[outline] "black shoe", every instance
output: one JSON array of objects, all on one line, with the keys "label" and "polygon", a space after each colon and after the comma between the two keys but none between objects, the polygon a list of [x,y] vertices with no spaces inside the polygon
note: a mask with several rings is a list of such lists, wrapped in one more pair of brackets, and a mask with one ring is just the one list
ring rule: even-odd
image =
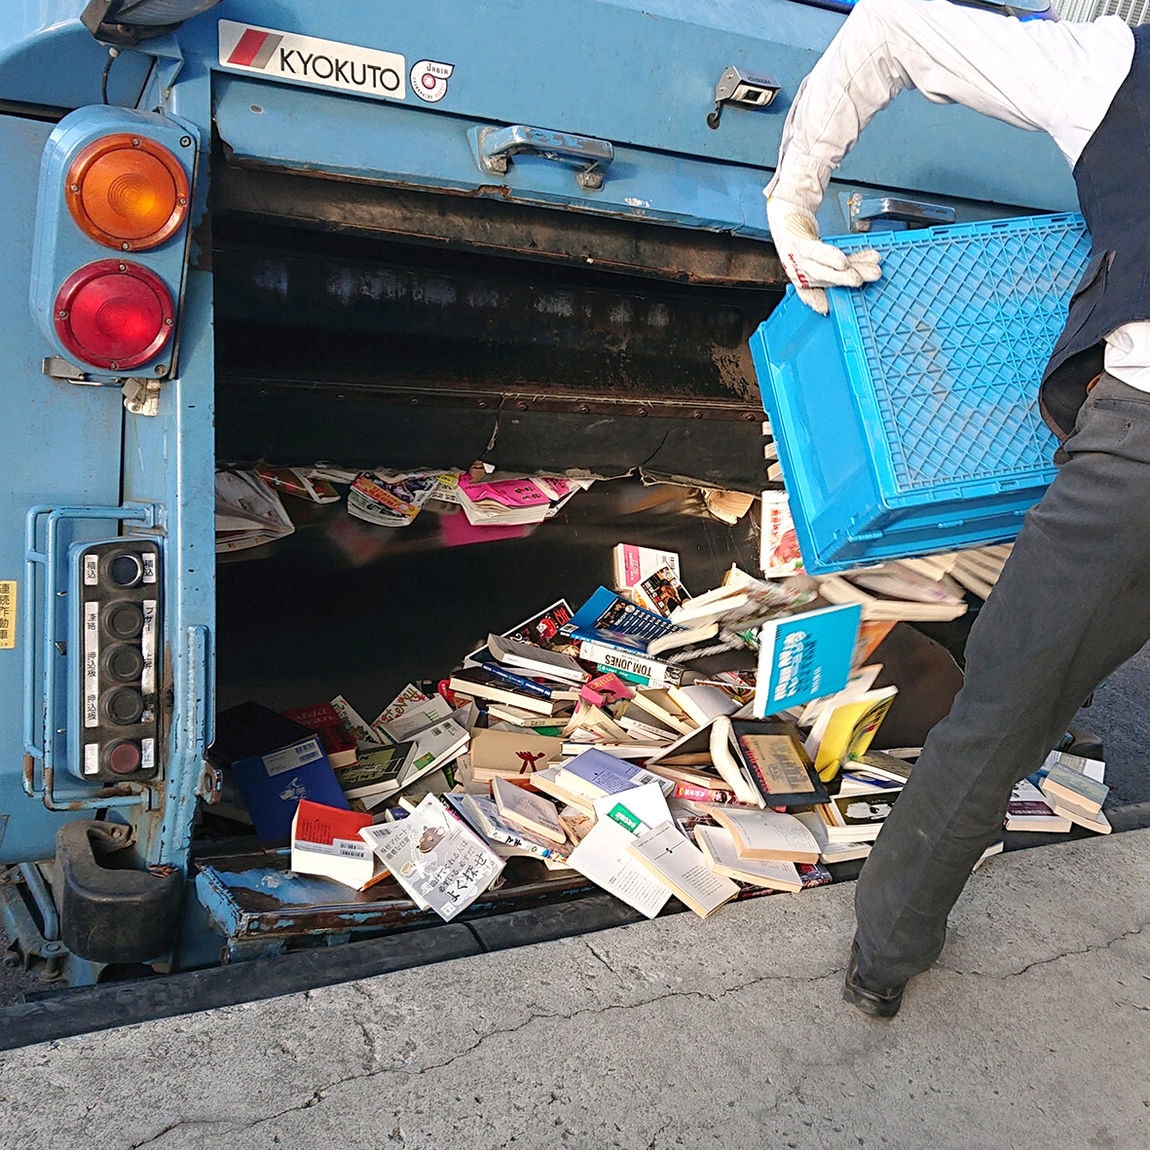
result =
[{"label": "black shoe", "polygon": [[852,942],[843,991],[843,999],[865,1014],[878,1019],[891,1019],[897,1014],[901,1006],[906,982],[888,987],[873,987],[864,983],[858,972],[858,943]]}]

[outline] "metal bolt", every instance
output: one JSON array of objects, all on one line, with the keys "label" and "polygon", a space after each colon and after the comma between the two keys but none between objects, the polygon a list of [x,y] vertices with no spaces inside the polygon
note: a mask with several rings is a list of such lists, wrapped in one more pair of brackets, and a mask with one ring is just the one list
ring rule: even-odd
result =
[{"label": "metal bolt", "polygon": [[188,147],[192,145],[192,140],[190,136],[185,135],[181,137],[179,142],[181,147]]}]

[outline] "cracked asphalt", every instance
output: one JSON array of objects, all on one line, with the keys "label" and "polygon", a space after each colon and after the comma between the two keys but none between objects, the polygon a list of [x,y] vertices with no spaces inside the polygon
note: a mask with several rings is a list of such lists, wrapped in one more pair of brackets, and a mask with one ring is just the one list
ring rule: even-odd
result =
[{"label": "cracked asphalt", "polygon": [[377,1147],[482,1150],[489,1147],[707,1147],[804,1150],[877,1147],[968,1150],[1059,1146],[1143,1150],[1150,1142],[1150,899],[1149,830],[1074,841],[996,857],[974,875],[953,916],[949,942],[937,967],[910,983],[901,1015],[889,1024],[870,1021],[839,1001],[844,960],[852,928],[853,883],[728,906],[704,922],[687,913],[560,941],[456,960],[321,989],[24,1047],[0,1055],[0,1146],[157,1149]]}]

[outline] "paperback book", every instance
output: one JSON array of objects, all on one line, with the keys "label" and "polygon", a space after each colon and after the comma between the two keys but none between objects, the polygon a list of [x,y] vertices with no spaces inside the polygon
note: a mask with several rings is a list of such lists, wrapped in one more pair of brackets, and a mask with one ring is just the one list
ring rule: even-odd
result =
[{"label": "paperback book", "polygon": [[371,816],[305,800],[299,802],[291,823],[290,856],[290,870],[300,874],[324,876],[357,890],[362,890],[385,872],[382,864],[378,864],[371,849],[360,836],[360,830],[371,824]]},{"label": "paperback book", "polygon": [[646,653],[648,641],[677,630],[677,626],[658,613],[640,607],[607,588],[601,585],[578,610],[564,627],[563,632],[572,639],[605,644],[635,653]]},{"label": "paperback book", "polygon": [[503,820],[557,844],[566,843],[566,833],[558,821],[558,811],[555,805],[543,796],[508,782],[497,775],[492,781],[492,792],[499,814]]},{"label": "paperback book", "polygon": [[885,791],[847,796],[833,796],[827,803],[818,805],[816,809],[826,824],[828,841],[870,842],[877,838],[901,790]]},{"label": "paperback book", "polygon": [[793,815],[769,810],[751,810],[722,807],[714,811],[714,819],[731,834],[735,850],[739,858],[812,863],[819,861],[820,849],[817,841],[808,828]]},{"label": "paperback book", "polygon": [[648,918],[655,918],[671,896],[671,890],[643,866],[629,851],[634,836],[670,821],[670,813],[662,793],[656,784],[647,784],[620,795],[607,795],[594,801],[595,824],[568,857],[570,865],[586,877]]},{"label": "paperback book", "polygon": [[760,646],[753,714],[762,719],[839,690],[846,684],[852,664],[861,610],[857,603],[823,608],[768,620],[760,630]]},{"label": "paperback book", "polygon": [[395,879],[420,907],[432,910],[446,921],[450,921],[480,896],[500,874],[505,864],[464,821],[452,812],[437,795],[428,794],[408,816],[395,823],[384,823],[362,828],[359,832]]},{"label": "paperback book", "polygon": [[802,889],[802,881],[793,861],[754,859],[738,856],[733,834],[726,827],[700,824],[693,829],[694,838],[711,869],[731,880],[782,891],[797,892]]},{"label": "paperback book", "polygon": [[628,852],[638,863],[700,917],[705,917],[738,894],[738,888],[732,880],[711,868],[701,850],[690,842],[670,820],[645,832],[635,835],[628,845]]}]

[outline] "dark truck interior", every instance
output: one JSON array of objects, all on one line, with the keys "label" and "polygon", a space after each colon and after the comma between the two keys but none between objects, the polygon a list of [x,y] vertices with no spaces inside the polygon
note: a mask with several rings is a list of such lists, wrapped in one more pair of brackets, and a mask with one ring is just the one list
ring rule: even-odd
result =
[{"label": "dark truck interior", "polygon": [[219,465],[330,463],[351,469],[467,468],[481,458],[506,473],[557,472],[600,479],[525,538],[447,548],[431,515],[398,532],[351,520],[340,504],[316,508],[294,500],[297,533],[271,547],[218,564],[218,706],[255,696],[283,708],[342,692],[365,710],[382,707],[406,682],[445,674],[479,640],[564,596],[575,605],[610,577],[610,548],[622,539],[680,550],[689,588],[713,587],[733,561],[746,568],[757,563],[757,528],[744,519],[732,527],[705,513],[697,488],[724,488],[756,494],[766,485],[761,401],[746,342],[781,295],[780,272],[770,244],[457,196],[396,192],[364,184],[224,166],[215,183],[211,244],[216,291],[217,392],[216,451]]}]

